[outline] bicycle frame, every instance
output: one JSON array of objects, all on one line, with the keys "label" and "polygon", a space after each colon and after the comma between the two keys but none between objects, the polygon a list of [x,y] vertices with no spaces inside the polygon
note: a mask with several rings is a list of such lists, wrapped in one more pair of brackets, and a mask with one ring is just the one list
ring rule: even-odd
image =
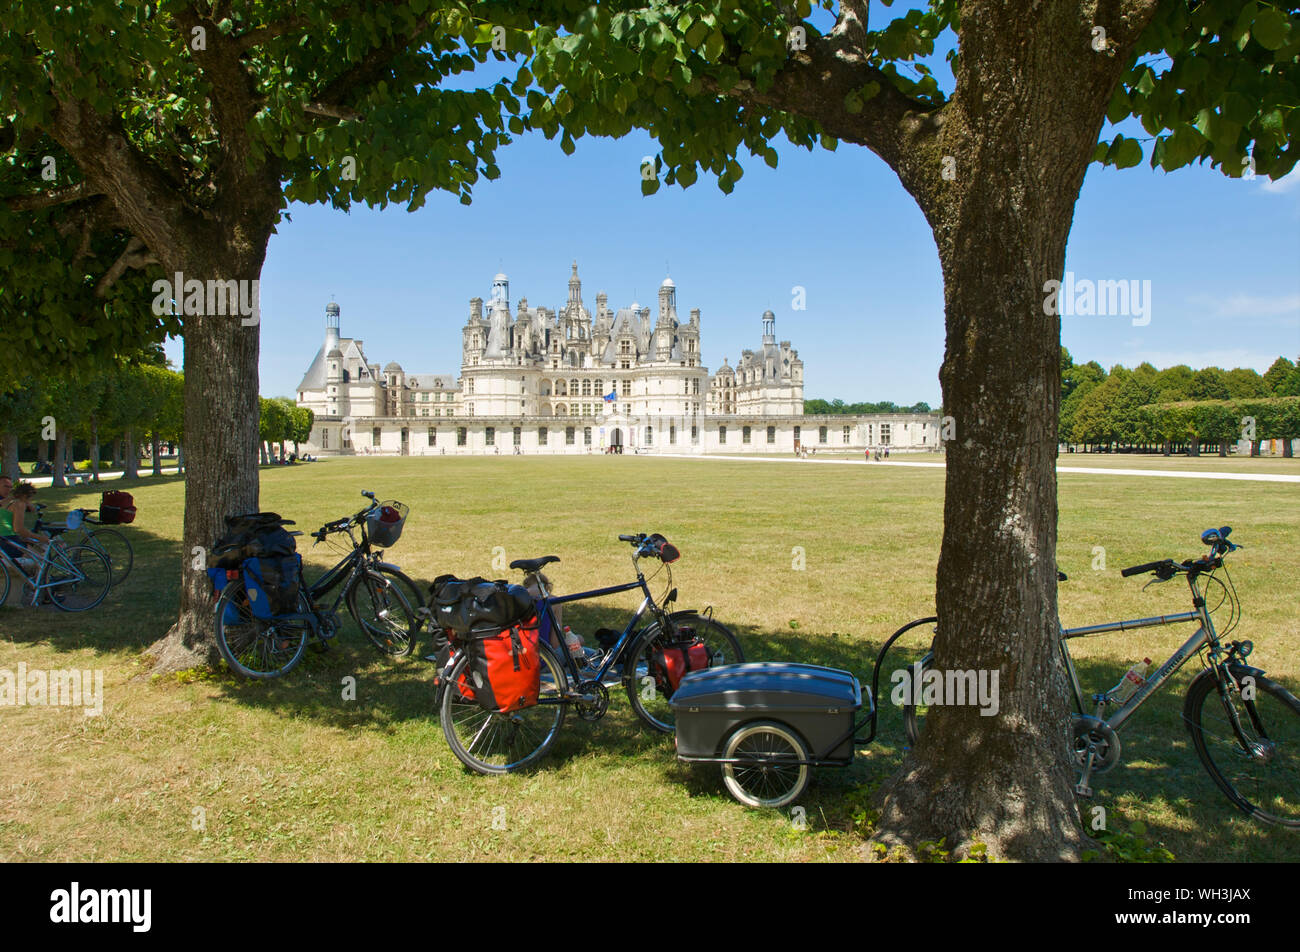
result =
[{"label": "bicycle frame", "polygon": [[[65,585],[77,583],[85,580],[85,575],[67,558],[62,544],[52,539],[41,556],[28,547],[17,542],[28,558],[38,562],[38,567],[34,578],[25,571],[16,559],[0,549],[0,560],[9,565],[33,588],[33,597],[39,599],[42,592]],[[52,564],[63,570],[72,573],[74,577],[62,579],[52,582],[45,581]]]},{"label": "bicycle frame", "polygon": [[[1085,715],[1083,691],[1068,648],[1068,639],[1112,632],[1193,622],[1200,623],[1197,632],[1180,646],[1143,684],[1138,690],[1102,723],[1117,731],[1151,696],[1157,692],[1184,663],[1206,644],[1218,648],[1217,634],[1195,576],[1190,576],[1188,582],[1196,608],[1193,611],[1092,625],[1069,629],[1061,628],[1059,646],[1064,664],[1069,676],[1076,712]],[[1100,706],[1107,703],[1108,694],[1093,694],[1093,701]]]},{"label": "bicycle frame", "polygon": [[550,630],[557,634],[556,653],[567,674],[571,675],[575,685],[580,681],[578,667],[562,638],[562,629],[558,626],[552,607],[570,602],[598,598],[638,589],[642,591],[644,598],[624,629],[615,644],[602,660],[601,667],[593,679],[603,681],[638,630],[638,623],[649,608],[657,614],[661,611],[655,603],[643,574],[638,568],[636,581],[589,591],[554,597],[547,592],[539,577],[543,608],[550,623]]}]

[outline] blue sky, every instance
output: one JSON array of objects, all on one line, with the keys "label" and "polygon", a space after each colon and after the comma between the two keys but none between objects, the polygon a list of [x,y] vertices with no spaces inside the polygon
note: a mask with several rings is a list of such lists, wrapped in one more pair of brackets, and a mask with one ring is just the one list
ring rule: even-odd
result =
[{"label": "blue sky", "polygon": [[[362,338],[371,362],[399,361],[408,372],[459,372],[461,331],[473,296],[488,297],[495,272],[508,273],[512,300],[555,308],[565,300],[570,261],[578,260],[586,306],[594,311],[597,290],[609,292],[611,306],[650,305],[666,272],[677,284],[679,315],[701,307],[703,359],[711,371],[759,343],[761,312],[774,310],[778,339],[790,339],[805,363],[806,397],[940,403],[938,376],[944,345],[941,274],[933,240],[920,212],[886,166],[866,149],[842,143],[836,152],[808,152],[782,143],[777,170],[751,157],[733,194],[724,196],[710,179],[643,198],[638,187],[640,161],[657,150],[638,132],[618,140],[582,139],[573,157],[539,135],[524,136],[500,151],[501,179],[476,185],[472,207],[436,193],[419,212],[295,206],[270,243],[262,283],[261,393],[290,396],[321,342],[325,306],[333,297],[342,307],[342,335]],[[1076,211],[1065,265],[1080,278],[1151,280],[1151,321],[1136,327],[1128,317],[1064,317],[1063,342],[1079,362],[1244,366],[1263,370],[1280,354],[1300,358],[1300,170],[1279,183],[1228,179],[1209,168],[1191,167],[1167,174],[1143,166],[1123,171],[1091,166]],[[794,286],[806,288],[807,310],[792,309]],[[180,343],[171,341],[168,353],[179,363]]]}]

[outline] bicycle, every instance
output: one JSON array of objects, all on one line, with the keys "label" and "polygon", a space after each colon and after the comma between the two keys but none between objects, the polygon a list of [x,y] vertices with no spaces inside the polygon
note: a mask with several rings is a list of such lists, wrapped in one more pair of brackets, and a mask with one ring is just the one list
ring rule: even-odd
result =
[{"label": "bicycle", "polygon": [[[380,503],[372,492],[363,492],[371,504],[354,515],[328,523],[311,534],[317,545],[333,534],[347,534],[351,551],[313,582],[305,579],[299,591],[297,611],[264,619],[254,615],[240,569],[227,570],[225,585],[214,609],[218,650],[232,670],[245,678],[270,679],[286,675],[302,658],[309,635],[322,652],[338,632],[340,604],[346,604],[349,613],[370,641],[384,654],[404,658],[414,649],[422,622],[422,599],[414,582],[396,566],[386,562],[372,543],[395,544],[408,508],[397,502]],[[394,523],[381,523],[376,517],[386,509],[401,515]],[[339,590],[328,608],[317,603],[335,589]],[[414,607],[403,589],[409,591],[417,601]]]},{"label": "bicycle", "polygon": [[[1154,585],[1185,575],[1191,594],[1193,611],[1060,630],[1059,648],[1070,682],[1074,711],[1071,718],[1074,757],[1081,774],[1074,788],[1079,796],[1092,797],[1091,774],[1107,772],[1117,764],[1122,753],[1118,729],[1193,656],[1200,653],[1204,670],[1193,679],[1186,694],[1182,716],[1199,759],[1218,787],[1238,809],[1263,822],[1300,829],[1300,700],[1245,660],[1254,648],[1250,641],[1222,641],[1241,620],[1240,604],[1223,557],[1241,547],[1227,540],[1231,527],[1203,531],[1201,541],[1210,547],[1209,555],[1181,562],[1165,559],[1124,568],[1120,575],[1155,574]],[[1117,696],[1125,681],[1106,692],[1091,695],[1093,714],[1085,713],[1084,695],[1066,642],[1105,632],[1196,622],[1199,628],[1126,699]],[[909,742],[916,744],[925,710],[922,705],[904,704],[904,718]],[[1217,633],[1211,615],[1227,600],[1230,612],[1225,632]],[[1205,591],[1211,583],[1219,585],[1224,594],[1213,610],[1206,607]],[[933,649],[918,662],[922,672],[933,666]],[[911,623],[909,628],[937,621],[931,617]],[[1109,705],[1118,705],[1109,716],[1104,716]],[[1214,573],[1222,568],[1227,584]]]},{"label": "bicycle", "polygon": [[[14,556],[0,546],[0,606],[7,600],[11,582],[6,566],[11,566],[24,580],[25,586],[31,590],[30,600],[32,605],[39,605],[46,596],[60,610],[71,612],[86,611],[99,605],[107,595],[111,585],[111,567],[103,554],[87,546],[66,546],[54,539],[40,552],[17,541],[15,537],[9,537],[9,542],[21,550],[22,555]],[[30,562],[35,568],[34,574],[29,572],[22,562]]]},{"label": "bicycle", "polygon": [[[667,611],[678,595],[672,584],[670,564],[681,555],[663,536],[640,534],[618,536],[632,546],[636,581],[558,597],[549,593],[539,572],[544,566],[561,560],[556,556],[515,560],[509,566],[537,578],[541,598],[537,600],[540,630],[554,632],[560,651],[540,640],[542,690],[538,705],[508,714],[486,711],[455,688],[470,662],[462,651],[454,651],[438,679],[437,704],[444,733],[453,753],[467,766],[480,773],[495,774],[517,771],[539,760],[552,746],[571,704],[581,720],[595,722],[609,710],[609,685],[623,685],[636,716],[656,731],[670,734],[674,729],[673,714],[653,668],[655,652],[689,639],[705,644],[710,667],[743,661],[743,652],[735,634],[712,618],[711,609]],[[581,668],[567,649],[552,606],[611,595],[639,589],[645,597],[621,633]],[[658,572],[646,578],[640,567],[641,558],[657,558],[667,572],[665,597],[658,603],[648,585]],[[652,616],[648,624],[640,625],[647,612]]]},{"label": "bicycle", "polygon": [[45,522],[43,516],[45,505],[37,503],[35,531],[48,533],[52,536],[64,536],[68,545],[86,545],[100,552],[109,561],[112,571],[111,585],[116,586],[128,577],[133,567],[133,549],[126,536],[117,529],[102,526],[95,510],[84,508],[73,509],[64,523]]}]

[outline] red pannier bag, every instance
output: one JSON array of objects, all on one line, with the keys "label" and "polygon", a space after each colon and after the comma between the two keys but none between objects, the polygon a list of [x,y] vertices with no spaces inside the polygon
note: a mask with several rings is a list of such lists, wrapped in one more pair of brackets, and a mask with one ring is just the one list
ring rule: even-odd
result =
[{"label": "red pannier bag", "polygon": [[471,632],[460,640],[470,661],[456,684],[462,698],[476,702],[485,710],[496,713],[509,713],[536,705],[539,699],[541,667],[538,620],[535,616],[520,624],[489,633]]},{"label": "red pannier bag", "polygon": [[130,493],[123,491],[107,491],[102,494],[99,515],[100,522],[107,525],[126,524],[133,522],[136,514],[133,497]]},{"label": "red pannier bag", "polygon": [[688,629],[681,629],[683,637],[673,642],[656,646],[651,656],[651,670],[658,690],[666,697],[672,697],[686,673],[710,667],[711,659],[707,646]]}]

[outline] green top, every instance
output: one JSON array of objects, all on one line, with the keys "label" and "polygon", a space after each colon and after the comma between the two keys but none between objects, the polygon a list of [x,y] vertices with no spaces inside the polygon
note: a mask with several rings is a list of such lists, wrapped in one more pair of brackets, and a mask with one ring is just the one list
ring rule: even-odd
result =
[{"label": "green top", "polygon": [[11,512],[8,508],[0,507],[0,537],[10,537],[16,535],[13,522],[13,516]]}]

